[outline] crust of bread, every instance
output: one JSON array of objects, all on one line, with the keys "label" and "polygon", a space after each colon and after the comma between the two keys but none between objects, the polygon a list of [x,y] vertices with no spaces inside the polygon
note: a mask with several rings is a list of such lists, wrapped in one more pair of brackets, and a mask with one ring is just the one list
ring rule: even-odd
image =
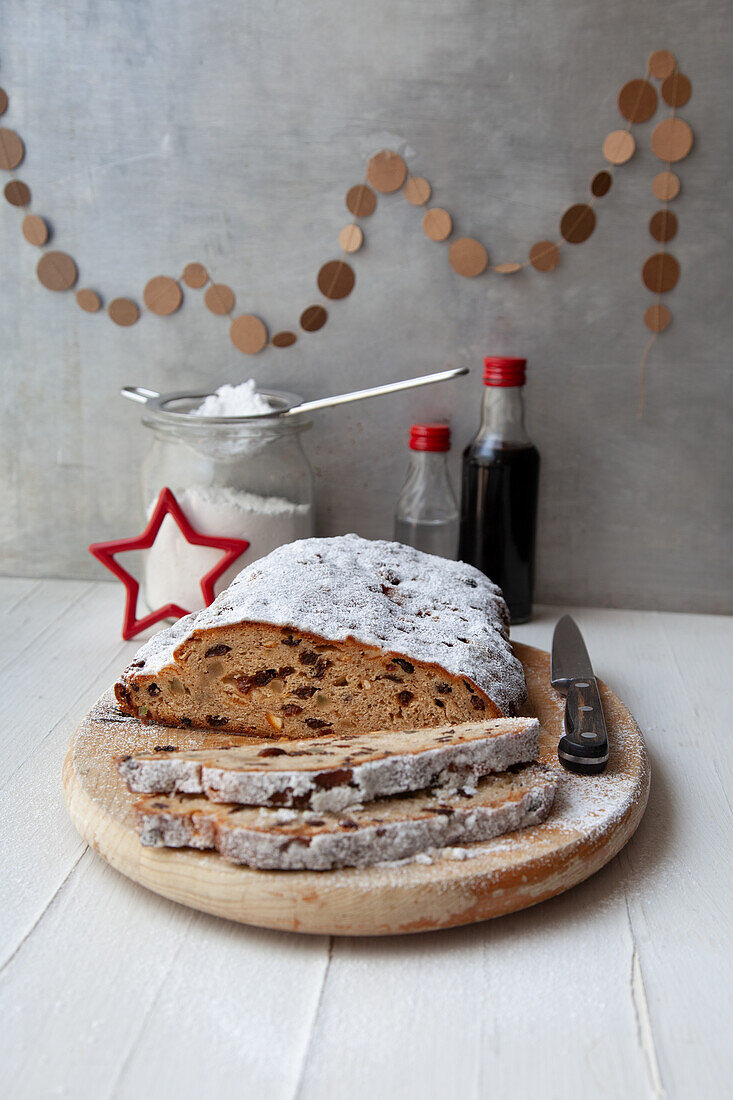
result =
[{"label": "crust of bread", "polygon": [[483,776],[538,759],[540,722],[534,718],[499,718],[490,721],[399,732],[381,731],[353,737],[322,737],[294,742],[279,742],[267,747],[242,745],[220,750],[162,751],[124,756],[118,762],[119,770],[132,792],[142,794],[202,794],[214,801],[247,805],[338,811],[350,805],[440,785],[450,788],[474,784]]},{"label": "crust of bread", "polygon": [[449,794],[437,790],[378,800],[364,807],[352,807],[344,814],[248,808],[212,802],[202,796],[148,796],[137,803],[141,842],[146,846],[187,847],[216,850],[228,861],[264,870],[327,870],[347,866],[364,866],[407,858],[434,848],[473,844],[543,821],[550,811],[557,786],[557,774],[543,765],[531,764],[482,779],[474,791]]}]

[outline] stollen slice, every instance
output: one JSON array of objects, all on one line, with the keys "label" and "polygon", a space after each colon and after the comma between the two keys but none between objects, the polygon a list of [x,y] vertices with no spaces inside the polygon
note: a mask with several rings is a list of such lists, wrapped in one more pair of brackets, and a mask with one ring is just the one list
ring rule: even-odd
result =
[{"label": "stollen slice", "polygon": [[430,849],[471,844],[544,821],[551,808],[557,784],[557,774],[543,765],[531,764],[480,780],[476,788],[449,795],[436,789],[383,799],[339,813],[244,807],[214,803],[202,796],[149,796],[137,802],[141,843],[147,846],[217,850],[227,861],[265,870],[326,870],[349,866],[364,866],[407,858]]},{"label": "stollen slice", "polygon": [[539,721],[535,718],[503,718],[428,729],[395,732],[383,731],[347,737],[325,736],[264,746],[260,743],[217,750],[171,751],[167,745],[155,752],[122,757],[117,766],[134,793],[203,794],[213,801],[262,806],[337,811],[353,804],[439,785],[456,788],[488,774],[539,758]]}]

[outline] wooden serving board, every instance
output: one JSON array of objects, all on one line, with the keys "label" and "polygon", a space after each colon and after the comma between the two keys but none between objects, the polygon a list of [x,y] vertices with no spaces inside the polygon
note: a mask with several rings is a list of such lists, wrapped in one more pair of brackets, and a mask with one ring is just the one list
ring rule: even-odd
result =
[{"label": "wooden serving board", "polygon": [[320,872],[257,871],[228,863],[216,853],[142,847],[136,833],[133,806],[136,796],[130,794],[112,762],[118,756],[173,743],[180,749],[198,747],[206,734],[145,724],[119,716],[110,691],[100,699],[74,735],[64,764],[63,785],[70,818],[85,840],[116,869],[147,888],[182,904],[244,923],[283,930],[342,935],[382,935],[432,930],[485,920],[533,905],[580,883],[608,862],[630,838],[644,813],[651,775],[642,735],[627,707],[601,682],[600,686],[612,753],[605,774],[581,778],[560,768],[555,751],[561,734],[564,701],[549,684],[549,654],[517,643],[514,649],[524,665],[529,693],[527,713],[538,716],[542,724],[541,757],[561,774],[554,808],[545,823],[477,845],[433,854],[430,862],[414,861],[391,865]]}]

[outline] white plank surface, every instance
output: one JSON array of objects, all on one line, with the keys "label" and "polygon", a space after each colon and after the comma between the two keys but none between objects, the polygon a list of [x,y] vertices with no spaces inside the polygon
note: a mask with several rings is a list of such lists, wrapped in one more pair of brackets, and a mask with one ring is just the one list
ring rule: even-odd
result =
[{"label": "white plank surface", "polygon": [[[598,671],[631,707],[647,735],[654,769],[649,809],[635,838],[606,869],[568,894],[502,920],[441,933],[384,940],[307,938],[232,925],[176,906],[121,878],[85,847],[68,822],[59,792],[61,760],[76,723],[135,647],[118,640],[122,598],[116,585],[0,580],[0,603],[6,625],[0,644],[5,720],[0,728],[0,829],[3,869],[0,890],[0,1095],[183,1099],[226,1092],[253,1098],[467,1097],[720,1097],[730,1079],[731,889],[729,870],[733,619],[584,609],[576,611]],[[545,608],[534,623],[516,630],[518,639],[547,648],[556,612]]]}]

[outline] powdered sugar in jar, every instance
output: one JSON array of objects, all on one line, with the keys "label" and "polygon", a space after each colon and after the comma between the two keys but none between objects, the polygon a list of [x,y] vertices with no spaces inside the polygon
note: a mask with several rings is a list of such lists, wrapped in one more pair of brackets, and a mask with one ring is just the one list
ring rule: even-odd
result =
[{"label": "powdered sugar in jar", "polygon": [[[249,547],[215,585],[218,594],[243,567],[279,546],[313,534],[313,475],[300,438],[312,424],[302,416],[274,417],[267,415],[282,397],[292,403],[292,395],[258,394],[253,380],[236,387],[226,386],[204,399],[187,397],[166,402],[165,407],[145,407],[142,424],[151,429],[155,438],[142,468],[142,505],[147,520],[163,487],[170,488],[193,528],[206,535],[247,539]],[[165,517],[153,546],[144,555],[143,595],[151,610],[172,602],[194,612],[204,605],[200,579],[220,561],[221,550],[188,544],[171,516]]]}]

